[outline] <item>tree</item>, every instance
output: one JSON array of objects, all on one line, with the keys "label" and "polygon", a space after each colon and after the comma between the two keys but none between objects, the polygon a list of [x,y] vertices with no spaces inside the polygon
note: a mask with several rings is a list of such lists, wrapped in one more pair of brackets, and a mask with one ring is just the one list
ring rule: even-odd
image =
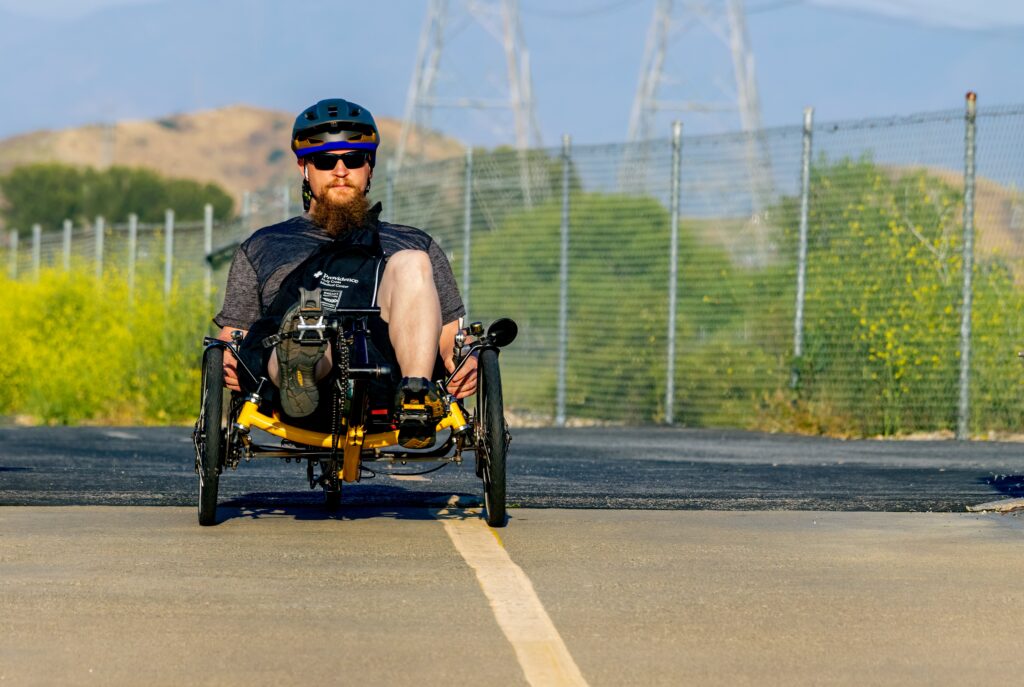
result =
[{"label": "tree", "polygon": [[0,179],[0,189],[6,201],[2,214],[8,226],[23,228],[39,222],[45,229],[56,229],[66,218],[78,223],[90,222],[98,215],[113,221],[120,220],[132,213],[137,214],[141,222],[161,222],[166,208],[174,209],[178,218],[185,221],[202,219],[205,203],[213,204],[215,216],[225,218],[233,213],[233,200],[220,186],[210,183],[204,184],[188,179],[168,179],[148,169],[115,166],[103,171],[52,163],[19,166]]},{"label": "tree", "polygon": [[[569,245],[567,411],[571,417],[604,420],[652,422],[664,417],[669,237],[669,213],[655,198],[574,192],[571,197]],[[558,346],[561,202],[555,199],[532,209],[509,213],[496,231],[481,231],[474,237],[471,300],[474,320],[510,315],[522,325],[522,335],[503,362],[515,393],[510,401],[533,409],[554,408]],[[722,249],[699,245],[690,226],[683,225],[680,232],[680,271],[688,275],[708,273],[715,275],[701,284],[689,283],[680,290],[679,311],[689,313],[679,324],[680,339],[690,342],[727,324],[735,307],[731,293],[734,287],[734,271]]]}]

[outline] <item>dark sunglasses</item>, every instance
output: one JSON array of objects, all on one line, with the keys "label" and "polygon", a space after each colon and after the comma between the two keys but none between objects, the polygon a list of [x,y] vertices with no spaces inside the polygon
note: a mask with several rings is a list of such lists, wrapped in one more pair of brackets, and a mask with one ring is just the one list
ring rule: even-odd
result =
[{"label": "dark sunglasses", "polygon": [[355,150],[340,154],[335,154],[327,152],[319,152],[308,155],[306,159],[310,161],[317,170],[324,171],[329,171],[334,169],[339,159],[347,169],[358,169],[362,167],[367,163],[370,154],[366,151]]}]

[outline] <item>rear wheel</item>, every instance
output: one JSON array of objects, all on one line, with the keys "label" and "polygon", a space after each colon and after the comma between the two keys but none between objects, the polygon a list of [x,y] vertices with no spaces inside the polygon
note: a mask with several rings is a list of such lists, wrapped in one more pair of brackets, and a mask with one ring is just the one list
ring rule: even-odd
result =
[{"label": "rear wheel", "polygon": [[506,519],[506,455],[508,443],[508,434],[504,416],[502,390],[497,350],[485,349],[480,354],[478,364],[477,412],[476,417],[477,452],[482,471],[487,522],[491,527],[504,527]]},{"label": "rear wheel", "polygon": [[215,524],[220,469],[222,465],[226,440],[224,404],[223,365],[223,350],[219,347],[208,348],[204,355],[202,375],[202,403],[197,444],[197,465],[199,476],[198,520],[200,525],[206,526]]}]

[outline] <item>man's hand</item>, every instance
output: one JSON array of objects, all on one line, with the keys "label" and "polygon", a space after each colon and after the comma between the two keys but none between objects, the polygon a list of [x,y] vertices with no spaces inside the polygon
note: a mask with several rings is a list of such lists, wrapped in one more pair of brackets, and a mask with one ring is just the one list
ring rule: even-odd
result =
[{"label": "man's hand", "polygon": [[[223,358],[224,378],[225,387],[233,391],[241,391],[238,378],[237,361],[234,355],[229,351],[225,349]],[[235,327],[222,327],[217,336],[218,339],[224,341],[232,341],[232,332],[237,330],[242,332],[243,337],[247,332],[246,330],[239,330]]]},{"label": "man's hand", "polygon": [[[461,399],[466,397],[475,393],[477,388],[477,357],[474,355],[468,358],[463,364],[456,375],[452,378],[448,385],[448,390],[457,398]],[[455,367],[449,359],[446,363],[450,373]]]},{"label": "man's hand", "polygon": [[[464,362],[458,373],[448,385],[448,391],[457,398],[461,399],[471,395],[476,392],[477,384],[477,361],[475,355]],[[443,326],[439,343],[439,350],[443,361],[449,374],[456,368],[452,359],[455,345],[455,335],[460,330],[459,321],[455,320]]]}]

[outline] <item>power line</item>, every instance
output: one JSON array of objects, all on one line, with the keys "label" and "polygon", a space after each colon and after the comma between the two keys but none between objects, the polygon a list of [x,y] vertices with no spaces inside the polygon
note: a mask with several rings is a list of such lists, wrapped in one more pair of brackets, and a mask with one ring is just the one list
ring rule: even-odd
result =
[{"label": "power line", "polygon": [[642,4],[643,0],[615,0],[615,1],[595,6],[573,10],[553,10],[524,7],[521,13],[538,16],[562,19],[591,17],[610,13],[632,5]]},{"label": "power line", "polygon": [[[535,16],[559,19],[571,19],[584,18],[609,14],[627,7],[644,4],[643,0],[616,0],[604,4],[572,10],[553,10],[523,6],[521,13]],[[777,0],[773,2],[767,2],[747,10],[747,14],[756,14],[774,11],[797,5],[805,4],[806,0]]]},{"label": "power line", "polygon": [[778,0],[774,2],[767,2],[757,6],[747,9],[747,14],[755,14],[773,11],[786,8],[791,6],[804,4],[806,0]]}]

